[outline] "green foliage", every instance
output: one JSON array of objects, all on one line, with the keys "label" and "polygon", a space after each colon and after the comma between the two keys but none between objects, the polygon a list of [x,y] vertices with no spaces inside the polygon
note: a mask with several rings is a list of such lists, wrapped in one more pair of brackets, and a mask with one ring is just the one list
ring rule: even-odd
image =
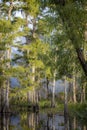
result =
[{"label": "green foliage", "polygon": [[[82,124],[86,124],[86,122],[87,118],[85,113],[87,112],[87,103],[82,103],[84,104],[75,104],[77,105],[71,104],[70,103],[69,108],[71,112],[72,116],[76,116],[78,118],[79,122],[84,123]],[[73,108],[73,109],[72,110],[72,108]]]},{"label": "green foliage", "polygon": [[50,101],[48,100],[42,100],[39,102],[39,106],[42,108],[49,108],[50,106]]},{"label": "green foliage", "polygon": [[[13,76],[14,77],[18,78],[19,81],[21,86],[20,90],[13,90],[18,93],[16,94],[18,95],[13,94],[16,98],[16,96],[19,97],[19,95],[25,96],[28,91],[33,91],[34,89],[38,89],[40,88],[42,79],[48,77],[50,81],[54,78],[59,79],[63,78],[65,75],[67,78],[67,80],[71,80],[73,74],[79,75],[78,76],[78,78],[81,78],[83,85],[85,81],[84,82],[85,77],[79,63],[76,51],[77,48],[83,49],[83,47],[86,53],[87,48],[85,39],[84,35],[85,29],[86,31],[87,17],[86,0],[76,0],[78,1],[68,0],[64,5],[62,2],[58,2],[55,0],[46,0],[42,1],[36,0],[25,0],[15,1],[11,3],[10,2],[9,0],[3,0],[0,6],[0,11],[1,15],[0,18],[0,85],[2,85],[5,80]],[[40,105],[43,107],[45,106],[49,106],[49,102],[47,101],[42,101]],[[19,50],[17,54],[12,54],[11,52],[13,46],[14,47]],[[22,37],[26,39],[24,44],[21,43],[21,40],[18,41],[17,39],[21,39]],[[11,62],[13,62],[16,64],[13,66],[11,66]],[[9,19],[9,17],[9,10],[11,15]],[[19,16],[15,16],[17,12]],[[11,6],[12,5],[13,6],[11,11]],[[55,75],[54,77],[54,73],[56,73]],[[20,16],[21,14],[22,18]]]},{"label": "green foliage", "polygon": [[22,5],[22,9],[27,13],[25,14],[30,14],[31,16],[36,17],[37,13],[38,15],[39,9],[39,5],[38,1],[34,0],[28,1],[30,0],[23,0],[24,2],[23,7]]}]

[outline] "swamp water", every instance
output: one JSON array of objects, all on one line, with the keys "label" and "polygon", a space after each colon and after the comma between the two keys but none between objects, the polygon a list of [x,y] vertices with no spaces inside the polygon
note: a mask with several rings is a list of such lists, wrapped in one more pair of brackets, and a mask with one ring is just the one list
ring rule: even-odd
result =
[{"label": "swamp water", "polygon": [[50,113],[50,112],[49,110],[49,114],[44,112],[36,113],[31,113],[27,112],[19,113],[21,112],[14,114],[7,114],[9,113],[0,114],[0,130],[87,130],[87,129],[86,125],[84,125],[80,122],[78,121],[76,117],[69,117],[65,119],[63,113],[58,113],[54,114]]}]

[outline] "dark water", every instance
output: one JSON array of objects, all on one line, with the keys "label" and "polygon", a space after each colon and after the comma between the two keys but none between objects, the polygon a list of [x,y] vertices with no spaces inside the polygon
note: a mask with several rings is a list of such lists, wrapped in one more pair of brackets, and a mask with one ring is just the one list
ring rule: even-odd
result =
[{"label": "dark water", "polygon": [[50,113],[50,110],[49,113],[50,114],[42,112],[38,113],[32,113],[26,112],[15,114],[0,114],[0,130],[87,130],[87,129],[86,125],[84,125],[80,122],[78,121],[76,117],[67,117],[65,120],[63,113],[59,114],[61,113],[54,114]]}]

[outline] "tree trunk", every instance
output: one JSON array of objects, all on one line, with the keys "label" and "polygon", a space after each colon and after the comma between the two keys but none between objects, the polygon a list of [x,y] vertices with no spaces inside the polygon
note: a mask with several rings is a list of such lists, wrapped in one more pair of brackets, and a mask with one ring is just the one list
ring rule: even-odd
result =
[{"label": "tree trunk", "polygon": [[84,103],[86,98],[85,93],[85,86],[82,87],[81,96],[81,103]]},{"label": "tree trunk", "polygon": [[81,91],[81,101],[79,102],[83,103],[83,91]]},{"label": "tree trunk", "polygon": [[13,0],[10,1],[10,6],[8,12],[8,19],[10,19],[12,11],[14,6],[13,5]]},{"label": "tree trunk", "polygon": [[29,104],[30,100],[30,92],[28,90],[27,95],[27,101]]},{"label": "tree trunk", "polygon": [[[4,103],[3,106],[4,104],[3,109],[4,112],[9,112],[9,90],[10,82],[8,76],[6,82],[5,80],[3,91],[4,89],[4,98],[3,96]],[[5,59],[8,60],[12,59],[11,58],[11,49],[10,45],[7,45],[7,49],[5,55]],[[13,0],[10,1],[10,6],[8,12],[8,20],[10,20],[12,11],[13,9]],[[10,61],[8,61],[6,64],[7,69],[11,68],[10,67]]]},{"label": "tree trunk", "polygon": [[[5,83],[5,87],[6,91],[5,100],[6,104],[5,105],[6,109],[5,107],[6,111],[9,111],[9,94],[10,80],[8,76],[7,79]],[[6,59],[11,60],[11,47],[10,46],[6,46],[9,48],[6,50]],[[7,66],[8,69],[10,69],[10,65],[11,67],[10,62],[11,61],[7,62],[6,66]]]},{"label": "tree trunk", "polygon": [[46,91],[46,95],[48,99],[49,97],[49,80],[47,76],[46,79],[46,88],[47,86]]},{"label": "tree trunk", "polygon": [[3,84],[2,93],[2,104],[1,111],[2,113],[5,112],[6,99],[6,90],[5,85],[6,85],[4,80]]},{"label": "tree trunk", "polygon": [[74,74],[73,75],[73,100],[75,104],[76,102],[76,78]]},{"label": "tree trunk", "polygon": [[65,79],[64,83],[65,81],[64,92],[64,99],[65,97],[64,106],[64,115],[67,116],[68,114],[68,102],[67,98],[68,100],[67,90],[67,86],[66,77]]},{"label": "tree trunk", "polygon": [[33,103],[36,103],[36,98],[35,85],[35,66],[32,67],[32,72],[33,76],[32,76],[33,88]]},{"label": "tree trunk", "polygon": [[5,110],[6,108],[5,113],[6,111],[9,112],[9,87],[10,83],[9,85],[9,80],[7,80],[6,89],[6,99]]},{"label": "tree trunk", "polygon": [[51,106],[54,107],[55,107],[55,88],[56,84],[55,86],[56,82],[55,79],[56,73],[54,71],[54,77],[53,82],[52,95],[52,101]]},{"label": "tree trunk", "polygon": [[69,102],[72,102],[73,101],[73,97],[72,88],[72,84],[73,83],[69,82],[69,99],[68,97]]},{"label": "tree trunk", "polygon": [[83,102],[87,101],[86,100],[86,92],[85,87],[84,85],[83,92]]},{"label": "tree trunk", "polygon": [[[76,50],[77,55],[81,66],[86,76],[87,76],[87,65],[83,51],[81,48],[78,47],[80,46],[76,47],[76,44],[74,40],[72,39],[74,38],[76,34],[71,34],[73,35],[69,37],[73,44]],[[70,21],[69,20],[67,21],[67,17],[65,16],[63,11],[60,11],[60,9],[58,10],[63,23],[65,25],[66,31],[68,27],[69,28],[71,29],[72,25]],[[63,6],[64,5],[66,5],[66,0],[55,0],[55,4],[57,2],[59,4]],[[87,42],[87,31],[85,31],[85,39]],[[70,31],[67,33],[69,36]],[[66,22],[67,22],[67,26],[66,27]]]},{"label": "tree trunk", "polygon": [[39,100],[39,93],[38,95],[39,92],[37,90],[36,95],[36,104],[38,104]]},{"label": "tree trunk", "polygon": [[69,115],[68,110],[68,93],[67,86],[68,88],[67,84],[66,77],[65,78],[64,84],[65,82],[64,91],[64,99],[65,97],[64,104],[64,122],[65,130],[68,130],[69,125],[68,118],[69,118],[68,115],[69,117],[68,113]]},{"label": "tree trunk", "polygon": [[3,102],[3,87],[1,87],[1,91],[0,95],[1,93],[0,97],[1,95],[0,102],[0,112],[2,112]]},{"label": "tree trunk", "polygon": [[83,69],[83,72],[84,70],[86,77],[87,75],[87,64],[84,57],[83,52],[80,48],[77,48],[76,50],[78,58]]}]

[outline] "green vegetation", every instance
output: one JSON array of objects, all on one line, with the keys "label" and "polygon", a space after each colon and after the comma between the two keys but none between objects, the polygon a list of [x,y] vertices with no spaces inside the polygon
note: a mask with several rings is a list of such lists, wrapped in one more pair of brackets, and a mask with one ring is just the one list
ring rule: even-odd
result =
[{"label": "green vegetation", "polygon": [[[24,107],[34,109],[40,108],[43,112],[43,110],[49,111],[49,109],[54,112],[64,110],[64,113],[68,113],[68,109],[67,107],[69,103],[73,104],[75,105],[69,105],[69,109],[74,113],[80,118],[86,120],[85,114],[87,111],[87,67],[87,1],[85,0],[41,0],[2,0],[0,3],[0,112],[8,112],[12,110],[12,107],[20,107],[20,108]],[[61,80],[64,91],[60,93],[55,93],[58,86],[56,83],[59,80]],[[11,78],[16,78],[19,84],[18,86],[14,85],[14,88],[12,87]]]},{"label": "green vegetation", "polygon": [[77,104],[79,103],[75,104],[69,104],[69,107],[70,113],[72,116],[76,116],[78,119],[79,120],[83,122],[85,124],[86,124],[87,116],[86,117],[87,107],[87,103],[81,104]]}]

